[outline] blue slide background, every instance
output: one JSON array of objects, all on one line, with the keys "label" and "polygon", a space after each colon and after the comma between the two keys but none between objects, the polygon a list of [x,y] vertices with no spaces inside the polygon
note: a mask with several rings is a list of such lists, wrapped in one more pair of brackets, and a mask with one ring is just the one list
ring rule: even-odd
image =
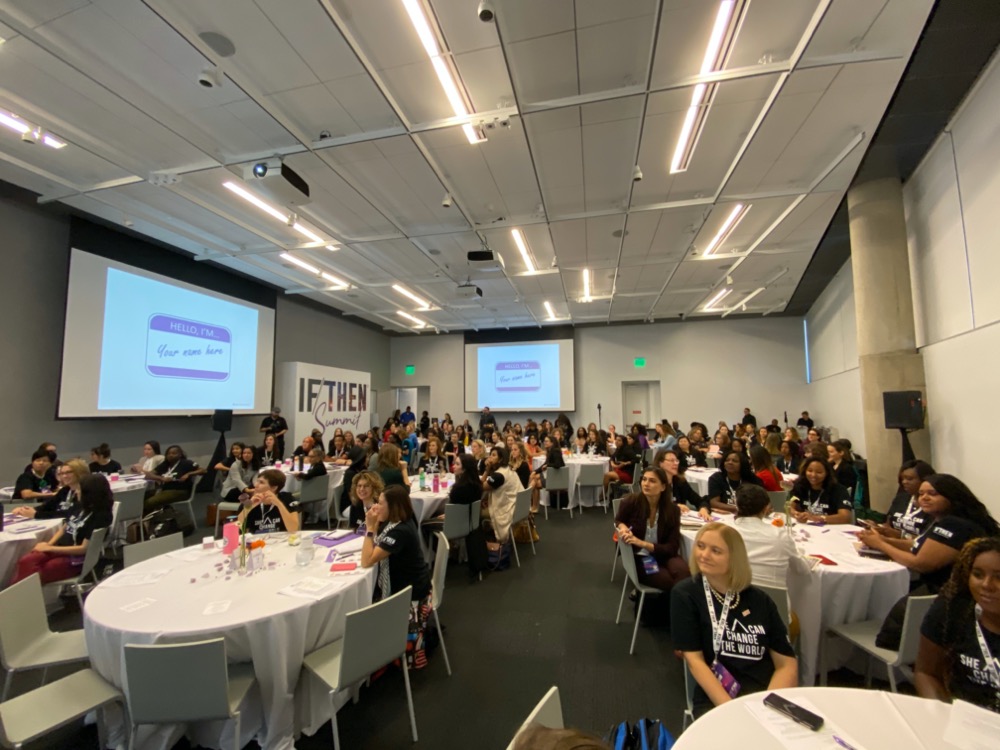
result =
[{"label": "blue slide background", "polygon": [[[483,346],[478,349],[477,390],[477,408],[488,406],[492,410],[557,408],[560,404],[559,344],[532,344],[509,346]],[[497,391],[495,387],[495,368],[498,362],[537,361],[541,368],[540,388],[536,391]]]},{"label": "blue slide background", "polygon": [[[254,404],[258,331],[258,312],[254,309],[114,269],[108,268],[101,355],[98,409],[105,410],[148,409],[231,409],[252,408]],[[155,377],[146,371],[147,337],[150,316],[158,313],[228,328],[232,337],[228,380],[218,381],[184,378]],[[204,341],[191,337],[191,346],[201,346]]]}]

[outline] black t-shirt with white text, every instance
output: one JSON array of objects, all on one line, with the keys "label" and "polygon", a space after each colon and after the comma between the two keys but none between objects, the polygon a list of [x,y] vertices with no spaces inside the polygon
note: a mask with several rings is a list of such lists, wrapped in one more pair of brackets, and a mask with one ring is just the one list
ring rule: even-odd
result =
[{"label": "black t-shirt with white text", "polygon": [[814,490],[806,483],[804,487],[800,484],[793,488],[793,494],[801,500],[801,506],[804,511],[818,515],[834,515],[839,511],[845,509],[853,512],[854,504],[846,487],[835,482],[820,490]]},{"label": "black t-shirt with white text", "polygon": [[289,429],[287,421],[282,416],[274,417],[269,415],[262,420],[260,427],[266,431],[265,434],[275,434],[276,442],[276,448],[279,454],[283,455],[284,451],[284,435],[278,435],[275,433],[287,431]]},{"label": "black t-shirt with white text", "polygon": [[[707,498],[713,498],[718,497],[720,502],[726,503],[735,507],[736,503],[736,492],[744,480],[730,480],[725,471],[719,471],[709,477]],[[755,484],[762,487],[762,481],[754,475],[745,481],[749,484]]]},{"label": "black t-shirt with white text", "polygon": [[[921,625],[921,635],[950,653],[950,673],[946,678],[947,687],[953,698],[964,700],[1000,713],[1000,688],[991,686],[988,669],[976,635],[973,603],[968,597],[957,597],[951,602],[939,595],[932,605]],[[1000,654],[1000,634],[981,627],[987,646],[994,657]]]},{"label": "black t-shirt with white text", "polygon": [[85,511],[79,507],[66,521],[64,532],[56,542],[54,546],[77,546],[90,539],[94,531],[99,528],[106,528],[110,525],[112,518],[111,510],[103,511]]},{"label": "black t-shirt with white text", "polygon": [[[913,542],[910,552],[916,556],[925,542],[930,539],[956,550],[961,550],[965,543],[974,538],[985,536],[984,530],[976,523],[967,519],[952,515],[947,515],[932,521],[922,534]],[[952,565],[948,565],[936,570],[920,574],[920,580],[933,593],[938,592],[951,575]]]},{"label": "black t-shirt with white text", "polygon": [[89,469],[92,474],[104,474],[108,475],[122,472],[122,466],[116,459],[110,459],[107,463],[102,465],[95,461],[89,464]]},{"label": "black t-shirt with white text", "polygon": [[[739,599],[730,610],[718,659],[741,684],[740,695],[766,690],[775,671],[769,650],[792,657],[795,653],[788,639],[787,629],[772,599],[760,589],[750,586],[739,593]],[[710,665],[714,662],[712,623],[709,615],[701,574],[675,584],[671,594],[671,634],[675,647],[683,652],[701,651],[706,663]],[[710,700],[701,688],[696,687],[694,704],[710,704]],[[722,616],[722,605],[713,594],[712,599],[717,619]]]},{"label": "black t-shirt with white text", "polygon": [[893,528],[911,537],[918,537],[932,520],[917,505],[914,498],[904,492],[900,492],[893,500],[887,512],[887,523]]},{"label": "black t-shirt with white text", "polygon": [[54,496],[48,499],[41,505],[36,508],[35,517],[37,519],[68,518],[77,507],[79,500],[79,495],[68,486],[62,486]]},{"label": "black t-shirt with white text", "polygon": [[198,469],[198,464],[189,459],[185,458],[179,460],[173,464],[168,465],[167,460],[161,463],[152,471],[168,480],[160,484],[160,489],[166,491],[175,490],[190,491],[192,487],[192,479],[190,478],[186,481],[179,481],[180,477]]},{"label": "black t-shirt with white text", "polygon": [[415,520],[409,520],[400,523],[388,530],[378,543],[378,547],[389,553],[388,560],[391,592],[396,593],[412,585],[411,599],[415,601],[425,598],[430,593],[430,570],[424,558]]},{"label": "black t-shirt with white text", "polygon": [[286,529],[283,519],[277,506],[260,503],[251,508],[246,517],[246,531],[255,534],[261,534],[273,532],[285,531]]},{"label": "black t-shirt with white text", "polygon": [[30,467],[17,478],[13,494],[14,499],[22,499],[22,491],[29,490],[38,493],[51,492],[55,492],[58,485],[54,471],[51,469],[41,477],[36,476]]}]

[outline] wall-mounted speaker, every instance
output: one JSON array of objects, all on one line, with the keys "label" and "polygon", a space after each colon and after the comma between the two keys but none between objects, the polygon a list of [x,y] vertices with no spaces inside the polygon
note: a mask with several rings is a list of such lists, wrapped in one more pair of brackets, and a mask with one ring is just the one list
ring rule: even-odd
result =
[{"label": "wall-mounted speaker", "polygon": [[212,427],[213,431],[222,432],[226,432],[231,431],[232,428],[233,410],[216,410],[213,415],[212,420]]},{"label": "wall-mounted speaker", "polygon": [[923,428],[924,422],[922,395],[920,391],[893,391],[891,392],[883,392],[883,398],[885,425],[886,429],[904,429],[915,430]]}]

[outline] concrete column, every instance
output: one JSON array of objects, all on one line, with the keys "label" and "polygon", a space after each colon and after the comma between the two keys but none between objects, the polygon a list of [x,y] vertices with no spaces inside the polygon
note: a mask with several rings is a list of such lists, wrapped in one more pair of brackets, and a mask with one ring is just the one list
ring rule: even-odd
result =
[{"label": "concrete column", "polygon": [[[897,475],[901,457],[901,441],[898,431],[885,429],[882,392],[899,390],[919,390],[926,395],[923,361],[915,346],[915,329],[901,182],[894,177],[869,181],[851,188],[848,194],[848,204],[863,417],[872,507],[885,512],[897,489]],[[911,434],[910,440],[917,457],[930,461],[930,439],[925,429]]]}]

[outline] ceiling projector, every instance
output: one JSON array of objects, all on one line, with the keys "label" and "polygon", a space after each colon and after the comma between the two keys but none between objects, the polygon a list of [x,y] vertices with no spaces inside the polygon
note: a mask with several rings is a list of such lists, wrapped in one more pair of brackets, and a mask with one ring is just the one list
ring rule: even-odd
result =
[{"label": "ceiling projector", "polygon": [[258,189],[278,201],[283,205],[293,207],[310,203],[310,187],[302,177],[283,162],[280,158],[271,158],[250,164],[244,166],[244,181],[248,183],[254,183]]},{"label": "ceiling projector", "polygon": [[464,300],[477,299],[482,297],[482,290],[478,286],[471,284],[462,284],[457,287],[456,294],[456,298]]}]

